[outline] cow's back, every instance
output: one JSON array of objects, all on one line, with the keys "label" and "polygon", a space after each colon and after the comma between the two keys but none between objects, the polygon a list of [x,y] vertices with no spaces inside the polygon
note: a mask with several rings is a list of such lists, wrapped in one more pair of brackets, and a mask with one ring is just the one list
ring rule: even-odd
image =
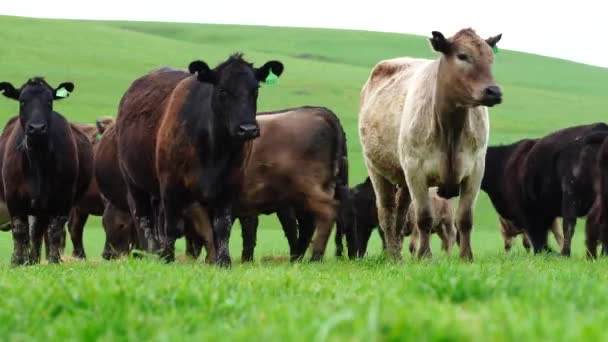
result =
[{"label": "cow's back", "polygon": [[137,186],[151,193],[155,193],[159,190],[155,175],[155,159],[156,137],[159,126],[166,107],[169,102],[172,92],[179,82],[191,76],[188,72],[174,69],[161,69],[152,72],[134,81],[122,98],[119,107],[119,111],[116,122],[118,154],[120,162],[130,181],[134,182]]},{"label": "cow's back", "polygon": [[360,98],[359,131],[365,158],[379,171],[396,184],[404,182],[399,160],[399,136],[403,118],[404,106],[408,95],[420,80],[424,80],[429,65],[433,62],[432,60],[403,57],[379,62],[373,69],[369,78],[362,89]]}]

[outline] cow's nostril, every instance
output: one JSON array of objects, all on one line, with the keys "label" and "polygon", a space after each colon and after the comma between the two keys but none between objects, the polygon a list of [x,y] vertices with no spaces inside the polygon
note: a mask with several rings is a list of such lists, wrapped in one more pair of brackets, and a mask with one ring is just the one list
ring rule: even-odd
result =
[{"label": "cow's nostril", "polygon": [[494,97],[498,97],[502,96],[501,89],[497,86],[490,86],[486,88],[485,91],[486,96]]}]

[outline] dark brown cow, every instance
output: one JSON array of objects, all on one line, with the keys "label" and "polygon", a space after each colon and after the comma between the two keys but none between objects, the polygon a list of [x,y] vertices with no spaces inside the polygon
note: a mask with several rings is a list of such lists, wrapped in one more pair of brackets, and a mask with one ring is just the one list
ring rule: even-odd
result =
[{"label": "dark brown cow", "polygon": [[594,195],[592,183],[595,160],[602,140],[587,141],[586,137],[592,135],[608,135],[608,125],[601,123],[577,126],[560,130],[537,140],[527,139],[509,145],[488,147],[486,158],[486,167],[481,187],[489,196],[498,214],[526,231],[536,253],[549,249],[547,242],[547,234],[557,216],[563,217],[563,227],[564,240],[561,251],[562,255],[569,256],[572,237],[577,218],[588,214],[594,199]]},{"label": "dark brown cow", "polygon": [[[586,227],[586,238],[587,256],[594,259],[597,255],[597,244],[599,240],[602,245],[602,256],[608,256],[608,164],[608,139],[604,137],[599,137],[603,140],[597,155],[597,160],[594,166],[594,199],[593,204],[587,216]],[[589,140],[594,140],[591,136]]]},{"label": "dark brown cow", "polygon": [[[77,258],[86,258],[83,242],[83,233],[85,225],[89,215],[102,216],[104,209],[104,205],[99,193],[97,183],[93,177],[86,192],[84,195],[72,209],[69,216],[68,224],[68,228],[73,245],[73,256]],[[95,155],[98,143],[107,126],[113,123],[113,118],[109,117],[103,117],[98,119],[95,125],[74,123],[73,125],[85,134],[93,147],[93,152]]]},{"label": "dark brown cow", "polygon": [[[190,72],[166,68],[156,70],[134,81],[121,100],[116,124],[119,163],[128,191],[130,208],[138,229],[145,233],[148,251],[155,251],[160,241],[162,258],[171,262],[174,258],[174,242],[182,233],[178,228],[178,223],[185,214],[193,223],[193,227],[202,232],[211,228],[202,206],[208,210],[213,223],[215,245],[217,249],[217,262],[222,265],[230,265],[228,243],[232,215],[231,204],[238,185],[233,182],[238,180],[244,152],[243,147],[248,140],[256,138],[260,132],[255,120],[259,82],[282,73],[283,65],[276,61],[267,62],[260,68],[255,68],[244,60],[240,54],[232,56],[212,70],[202,61],[192,62],[189,67]],[[164,222],[160,224],[153,223],[162,218]]]},{"label": "dark brown cow", "polygon": [[105,205],[102,221],[106,237],[104,248],[101,256],[105,259],[112,259],[127,255],[134,248],[144,248],[143,243],[138,239],[128,206],[127,199],[127,189],[119,168],[117,157],[118,152],[116,142],[117,139],[115,125],[110,125],[106,129],[100,142],[96,147],[95,156],[95,180],[102,198]]},{"label": "dark brown cow", "polygon": [[348,172],[346,142],[345,134],[337,116],[325,107],[305,107],[258,113],[257,118],[261,134],[259,138],[252,141],[244,167],[242,186],[233,210],[234,214],[241,221],[243,241],[242,261],[252,261],[253,257],[258,225],[257,215],[276,213],[282,225],[289,244],[291,260],[298,260],[303,257],[310,243],[316,227],[317,235],[313,244],[312,260],[320,260],[323,256],[327,241],[336,216],[336,206],[348,196]]},{"label": "dark brown cow", "polygon": [[[74,89],[74,85],[68,82],[60,84],[57,88],[53,88],[42,78],[36,77],[28,80],[19,90],[7,82],[0,83],[0,89],[6,97],[19,101],[20,105],[18,122],[6,136],[2,167],[2,176],[4,188],[4,196],[11,217],[14,248],[12,259],[13,266],[39,262],[43,234],[48,231],[50,243],[49,262],[56,263],[61,262],[60,251],[61,236],[71,207],[85,192],[91,179],[93,165],[91,144],[83,133],[76,129],[60,114],[53,110],[53,102],[65,97]],[[28,221],[28,214],[35,217],[31,237]]]}]

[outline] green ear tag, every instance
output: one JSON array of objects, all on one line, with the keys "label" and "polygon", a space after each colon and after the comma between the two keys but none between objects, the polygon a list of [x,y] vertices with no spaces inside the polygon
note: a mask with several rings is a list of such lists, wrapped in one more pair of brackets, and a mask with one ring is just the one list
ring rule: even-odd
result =
[{"label": "green ear tag", "polygon": [[69,96],[69,92],[64,88],[61,88],[57,90],[55,95],[58,97],[64,98]]},{"label": "green ear tag", "polygon": [[96,138],[97,140],[101,140],[102,138],[102,134],[101,133],[97,133]]},{"label": "green ear tag", "polygon": [[493,50],[494,54],[497,54],[499,51],[497,46],[495,45],[494,44]]},{"label": "green ear tag", "polygon": [[268,75],[265,80],[264,83],[268,84],[269,85],[273,85],[277,83],[278,81],[278,76],[273,73],[272,70],[273,69],[270,69]]}]

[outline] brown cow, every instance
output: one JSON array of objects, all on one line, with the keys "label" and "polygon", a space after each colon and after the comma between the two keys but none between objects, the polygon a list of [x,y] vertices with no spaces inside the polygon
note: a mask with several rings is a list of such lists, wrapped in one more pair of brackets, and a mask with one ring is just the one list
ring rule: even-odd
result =
[{"label": "brown cow", "polygon": [[[86,258],[83,242],[83,233],[85,225],[89,215],[102,216],[104,209],[104,205],[99,193],[97,183],[93,177],[87,191],[71,210],[68,221],[68,228],[73,245],[73,256],[77,258]],[[74,123],[73,125],[85,134],[93,147],[93,152],[95,155],[98,143],[107,126],[113,123],[114,119],[110,117],[102,117],[97,120],[95,125]],[[65,242],[65,238],[62,240]]]},{"label": "brown cow", "polygon": [[[308,106],[258,114],[257,120],[260,127],[261,136],[252,142],[250,151],[244,167],[242,186],[233,213],[240,218],[263,213],[277,212],[288,206],[312,216],[316,227],[316,235],[313,245],[312,260],[317,261],[322,258],[336,215],[336,206],[348,193],[348,170],[345,134],[337,116],[331,111],[325,108]],[[302,259],[314,231],[299,231],[303,239],[299,239],[294,225],[284,225],[285,233],[289,243],[292,260]],[[253,231],[253,241],[248,243],[244,242],[244,250],[255,241],[255,231]],[[246,255],[247,259],[253,259],[253,247],[250,255]],[[244,238],[248,236],[244,231]],[[253,229],[258,227],[254,224]]]},{"label": "brown cow", "polygon": [[[61,236],[70,210],[85,192],[91,179],[93,162],[91,145],[85,135],[73,126],[60,114],[53,110],[53,102],[66,97],[75,88],[71,82],[62,83],[56,88],[52,88],[42,77],[30,78],[19,90],[7,82],[0,83],[0,89],[6,97],[19,101],[20,105],[18,124],[5,136],[6,140],[2,160],[2,176],[4,188],[4,197],[11,216],[14,246],[12,265],[20,265],[39,262],[43,234],[48,231],[50,243],[49,262],[58,264],[61,260],[60,251]],[[28,214],[35,217],[31,236],[28,220]]]},{"label": "brown cow", "polygon": [[[255,119],[259,83],[271,76],[276,77],[282,73],[283,65],[276,61],[267,62],[260,68],[255,68],[244,60],[240,54],[235,54],[212,70],[202,61],[191,62],[188,71],[165,68],[154,71],[134,81],[121,100],[116,124],[119,163],[128,191],[130,208],[138,229],[145,233],[148,251],[156,251],[159,241],[161,245],[161,256],[167,261],[174,260],[174,241],[182,233],[178,228],[178,223],[184,215],[193,222],[193,226],[202,233],[211,228],[203,209],[208,209],[213,221],[214,237],[219,265],[231,264],[228,246],[232,213],[231,204],[238,185],[233,182],[239,178],[245,143],[259,135],[259,129]],[[162,218],[162,225],[153,223]]]},{"label": "brown cow", "polygon": [[[529,252],[531,245],[531,243],[528,235],[526,234],[524,229],[518,227],[511,221],[502,217],[499,214],[499,222],[501,234],[503,238],[504,244],[504,248],[506,252],[510,251],[513,241],[518,235],[522,235],[522,244],[526,251]],[[563,243],[563,237],[559,223],[558,219],[556,218],[551,227],[551,232],[553,233],[554,237],[560,248],[562,247]]]},{"label": "brown cow", "polygon": [[106,239],[102,255],[103,259],[112,259],[127,255],[134,248],[143,249],[143,243],[138,239],[134,225],[132,220],[127,201],[127,191],[126,186],[119,168],[117,157],[118,152],[116,142],[117,138],[116,133],[116,126],[113,124],[107,127],[103,135],[101,140],[97,145],[95,151],[95,177],[94,177],[105,206],[103,213],[102,223],[105,231]]},{"label": "brown cow", "polygon": [[[500,39],[501,35],[483,40],[472,29],[463,29],[447,40],[440,32],[434,31],[430,41],[434,50],[442,53],[438,60],[403,58],[382,61],[375,66],[362,90],[359,120],[359,130],[366,166],[376,194],[380,226],[384,229],[388,255],[396,260],[401,258],[401,247],[398,237],[397,217],[404,217],[411,200],[416,208],[417,226],[421,229],[419,256],[431,255],[429,240],[432,224],[428,187],[439,186],[438,194],[446,199],[460,195],[459,205],[456,215],[457,226],[460,231],[460,257],[471,261],[473,256],[470,244],[470,235],[473,223],[473,211],[477,198],[484,169],[484,157],[489,137],[489,122],[487,106],[492,106],[501,102],[502,94],[492,75],[493,54],[492,49]],[[395,185],[409,189],[399,198],[395,198]]]}]

